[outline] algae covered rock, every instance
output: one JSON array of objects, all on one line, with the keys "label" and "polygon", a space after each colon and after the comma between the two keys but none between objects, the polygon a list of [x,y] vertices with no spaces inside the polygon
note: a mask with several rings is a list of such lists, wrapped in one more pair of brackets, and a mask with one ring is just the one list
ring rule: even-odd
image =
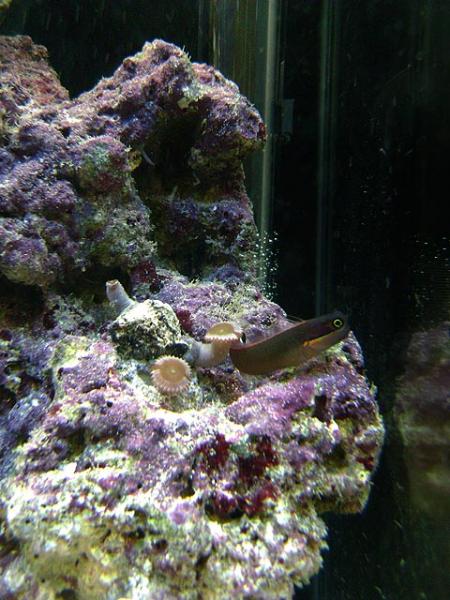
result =
[{"label": "algae covered rock", "polygon": [[[104,600],[291,598],[296,585],[304,585],[320,568],[327,534],[322,512],[358,512],[365,506],[384,431],[373,389],[365,378],[362,352],[353,334],[310,362],[263,377],[245,377],[227,360],[208,368],[191,365],[189,384],[177,393],[161,392],[150,377],[153,361],[175,347],[203,342],[206,331],[217,322],[232,321],[252,340],[287,326],[284,310],[263,296],[255,277],[256,230],[244,183],[242,159],[263,144],[265,133],[259,114],[234,85],[211,67],[192,63],[183,50],[159,40],[146,44],[140,53],[125,59],[113,75],[76,99],[69,99],[46,60],[45,50],[24,37],[0,38],[2,61],[0,191],[0,598]],[[109,305],[105,295],[105,281],[113,282],[120,278],[136,299]]]},{"label": "algae covered rock", "polygon": [[[243,188],[242,159],[264,141],[264,128],[257,112],[239,93],[238,88],[208,66],[192,64],[185,53],[175,46],[159,41],[145,45],[141,53],[125,60],[112,77],[103,80],[92,90],[71,101],[46,62],[46,51],[24,36],[0,38],[2,93],[0,97],[3,146],[0,150],[0,272],[13,281],[45,287],[89,268],[114,267],[127,272],[154,258],[157,239],[162,254],[179,269],[198,274],[214,265],[232,260],[246,269],[249,262],[248,250],[255,237],[255,228],[248,199]],[[219,232],[228,239],[236,239],[231,248],[214,242]]]},{"label": "algae covered rock", "polygon": [[228,406],[220,403],[220,393],[208,402],[208,384],[194,380],[183,407],[177,411],[144,377],[138,385],[130,374],[131,362],[121,360],[111,342],[69,335],[56,346],[51,364],[56,393],[41,421],[16,452],[14,470],[3,482],[2,501],[6,534],[20,549],[3,572],[11,593],[26,597],[25,574],[49,597],[69,587],[81,598],[136,598],[255,597],[279,598],[292,596],[293,584],[307,581],[319,569],[327,531],[319,513],[325,510],[354,512],[362,509],[368,495],[370,475],[377,459],[382,430],[373,395],[354,365],[361,355],[354,339],[286,382],[262,382]]},{"label": "algae covered rock", "polygon": [[181,337],[181,329],[175,313],[170,306],[159,301],[147,299],[143,302],[136,302],[133,306],[122,312],[110,326],[111,337],[117,345],[118,351],[125,356],[131,356],[138,359],[153,359],[163,354],[166,347],[178,341]]}]

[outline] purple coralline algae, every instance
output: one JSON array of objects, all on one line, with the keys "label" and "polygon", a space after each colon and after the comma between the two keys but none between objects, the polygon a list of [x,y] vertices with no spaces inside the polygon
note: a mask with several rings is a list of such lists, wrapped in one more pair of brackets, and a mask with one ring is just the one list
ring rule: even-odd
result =
[{"label": "purple coralline algae", "polygon": [[448,445],[450,430],[450,322],[444,322],[426,331],[418,332],[413,335],[408,348],[405,372],[398,382],[394,413],[404,447],[404,458],[414,504],[417,509],[434,518],[441,518],[447,514],[450,489],[450,472],[448,464]]},{"label": "purple coralline algae", "polygon": [[[308,363],[263,377],[242,376],[228,360],[209,368],[191,365],[189,383],[178,393],[165,393],[154,386],[150,370],[155,359],[202,341],[210,326],[225,321],[235,323],[251,340],[286,327],[287,319],[281,308],[263,296],[256,282],[257,237],[250,203],[245,191],[242,159],[264,143],[265,129],[255,108],[213,67],[192,63],[181,49],[158,40],[145,45],[141,53],[125,59],[113,75],[76,99],[70,99],[46,61],[46,51],[26,37],[0,38],[0,362],[0,599],[144,600],[250,598],[289,598],[320,569],[327,531],[320,514],[329,511],[353,513],[364,509],[383,439],[383,428],[373,389],[366,380],[361,350],[353,334]],[[105,283],[119,278],[134,298],[119,315],[105,297]]]}]

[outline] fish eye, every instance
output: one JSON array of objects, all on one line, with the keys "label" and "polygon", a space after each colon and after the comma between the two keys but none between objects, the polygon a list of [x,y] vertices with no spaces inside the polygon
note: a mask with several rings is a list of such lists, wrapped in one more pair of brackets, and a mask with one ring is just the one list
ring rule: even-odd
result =
[{"label": "fish eye", "polygon": [[344,324],[342,319],[338,318],[337,318],[332,321],[332,325],[337,329],[341,328],[343,325]]}]

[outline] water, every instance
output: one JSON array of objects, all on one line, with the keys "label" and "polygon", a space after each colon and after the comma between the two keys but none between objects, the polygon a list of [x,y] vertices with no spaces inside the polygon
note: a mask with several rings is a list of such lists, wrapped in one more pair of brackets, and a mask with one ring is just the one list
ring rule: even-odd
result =
[{"label": "water", "polygon": [[[149,41],[159,37],[186,50],[192,60],[212,64],[236,83],[260,112],[269,130],[264,152],[253,129],[255,152],[245,159],[245,183],[257,224],[252,226],[236,164],[186,159],[204,123],[193,108],[187,121],[180,116],[155,136],[137,138],[132,104],[103,113],[115,116],[107,132],[131,148],[130,161],[107,140],[98,147],[98,130],[78,131],[73,115],[60,125],[61,144],[83,141],[83,151],[55,162],[53,145],[13,138],[18,116],[8,119],[10,104],[0,108],[0,184],[2,230],[0,296],[0,479],[0,599],[19,598],[254,598],[297,598],[301,600],[441,600],[447,596],[448,515],[449,245],[444,199],[450,138],[448,108],[450,7],[445,2],[371,1],[362,6],[343,0],[243,2],[107,2],[14,0],[0,15],[0,35],[27,35],[49,49],[50,63],[72,98],[91,89]],[[252,342],[286,327],[285,314],[307,319],[338,308],[346,313],[366,360],[363,372],[356,345],[328,350],[325,361],[273,376],[271,381],[243,379],[229,361],[204,371],[191,361],[191,383],[176,397],[157,395],[148,365],[169,346],[182,357],[184,345],[202,341],[209,327],[220,320],[237,321]],[[140,301],[119,325],[105,295],[105,281],[117,278]],[[346,373],[339,401],[332,406],[321,368],[336,374],[349,360],[362,382],[359,398]],[[311,410],[295,405],[300,417],[286,416],[285,391],[294,386],[290,402],[307,402],[310,382],[321,382]],[[311,544],[300,569],[281,541],[285,534],[300,557],[298,531]],[[49,188],[27,188],[37,168],[55,168]],[[325,480],[339,486],[349,474],[341,508],[316,467],[324,464]],[[371,492],[366,505],[352,488],[359,474]],[[9,78],[0,93],[0,103],[24,84]],[[375,406],[373,382],[386,431],[382,455],[378,457],[382,429]],[[52,193],[62,201],[57,210],[35,206]],[[256,414],[251,388],[266,385]],[[265,556],[260,579],[246,568]],[[11,187],[11,161],[24,170]],[[175,312],[142,302],[148,298],[169,304]],[[293,423],[280,442],[277,424]],[[93,97],[78,117],[81,123],[97,100]],[[28,210],[18,208],[23,197],[36,203]],[[164,110],[192,109],[188,95],[177,108]],[[284,499],[298,511],[282,512]],[[362,452],[354,450],[360,426]],[[358,412],[366,401],[369,421]],[[241,433],[242,418],[245,422],[252,436]],[[328,550],[313,547],[326,538]],[[57,108],[50,125],[63,118]],[[34,241],[46,240],[48,254]],[[112,358],[111,338],[120,357]],[[298,585],[293,591],[287,572]]]}]

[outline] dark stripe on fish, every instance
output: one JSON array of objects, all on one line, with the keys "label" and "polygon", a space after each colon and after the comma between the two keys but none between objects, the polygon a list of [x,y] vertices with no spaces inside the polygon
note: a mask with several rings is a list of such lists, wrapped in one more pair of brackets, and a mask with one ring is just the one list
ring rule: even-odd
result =
[{"label": "dark stripe on fish", "polygon": [[300,322],[292,325],[280,332],[256,342],[235,346],[230,349],[230,357],[235,367],[243,373],[254,375],[266,374],[279,369],[298,366],[339,342],[347,336],[349,329],[347,317],[338,311],[313,319]]}]

